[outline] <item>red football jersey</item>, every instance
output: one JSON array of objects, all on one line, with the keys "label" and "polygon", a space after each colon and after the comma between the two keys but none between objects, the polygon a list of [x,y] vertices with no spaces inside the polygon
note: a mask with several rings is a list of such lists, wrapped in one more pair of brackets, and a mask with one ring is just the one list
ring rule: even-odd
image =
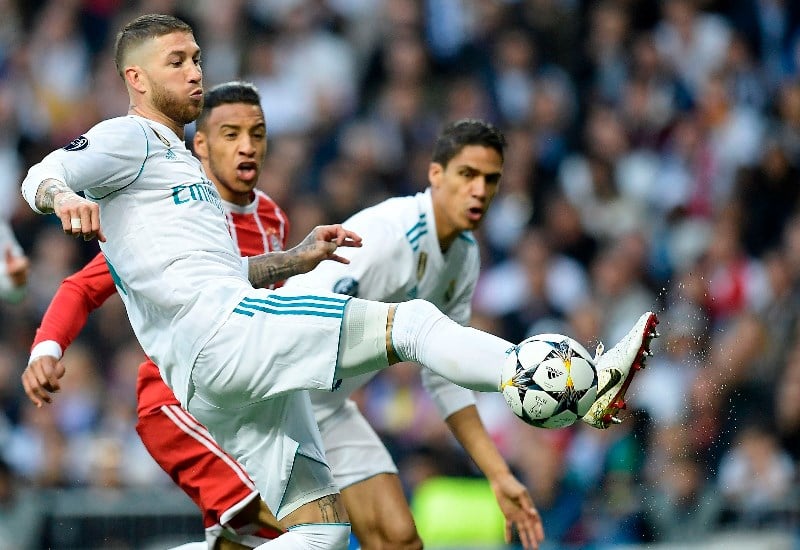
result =
[{"label": "red football jersey", "polygon": [[254,202],[246,206],[233,205],[226,203],[226,215],[230,233],[242,256],[253,256],[268,252],[285,250],[289,231],[288,218],[281,208],[268,196],[263,192],[256,190]]}]

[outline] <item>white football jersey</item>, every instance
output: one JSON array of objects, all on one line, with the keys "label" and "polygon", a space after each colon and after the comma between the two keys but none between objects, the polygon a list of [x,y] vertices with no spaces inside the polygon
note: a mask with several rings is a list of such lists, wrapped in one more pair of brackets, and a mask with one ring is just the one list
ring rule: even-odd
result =
[{"label": "white football jersey", "polygon": [[182,403],[186,405],[190,371],[199,351],[251,287],[247,278],[247,262],[240,257],[228,231],[220,195],[206,176],[200,163],[185,146],[184,141],[166,126],[145,118],[131,115],[103,121],[62,149],[53,152],[30,170],[23,184],[23,194],[34,209],[35,193],[41,181],[48,178],[57,179],[99,203],[101,208],[101,226],[108,242],[100,243],[135,333],[144,350],[161,369],[162,376]]},{"label": "white football jersey", "polygon": [[[393,198],[361,211],[343,223],[344,227],[355,232],[363,238],[363,248],[339,248],[336,253],[349,259],[351,264],[324,262],[311,272],[290,278],[286,283],[287,287],[302,286],[327,290],[360,298],[388,302],[401,302],[419,298],[429,301],[456,322],[465,325],[470,321],[472,297],[479,273],[480,261],[478,246],[470,232],[463,232],[443,255],[437,236],[431,195],[429,190],[414,196]],[[435,401],[443,418],[473,403],[474,397],[471,391],[457,386],[427,369],[421,369],[423,382]],[[328,417],[358,388],[365,384],[376,373],[370,373],[344,380],[335,392],[312,392],[311,396],[318,422]]]}]

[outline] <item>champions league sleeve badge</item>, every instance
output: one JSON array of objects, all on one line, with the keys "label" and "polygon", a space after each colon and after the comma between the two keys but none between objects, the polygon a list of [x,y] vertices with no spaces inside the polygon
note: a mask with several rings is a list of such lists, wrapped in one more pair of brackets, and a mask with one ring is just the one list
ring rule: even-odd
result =
[{"label": "champions league sleeve badge", "polygon": [[340,294],[347,295],[353,297],[357,297],[358,292],[359,284],[357,280],[351,277],[347,277],[338,280],[333,287],[333,292]]},{"label": "champions league sleeve badge", "polygon": [[70,141],[70,143],[63,147],[63,150],[71,152],[85,149],[89,145],[89,141],[87,137],[82,135]]}]

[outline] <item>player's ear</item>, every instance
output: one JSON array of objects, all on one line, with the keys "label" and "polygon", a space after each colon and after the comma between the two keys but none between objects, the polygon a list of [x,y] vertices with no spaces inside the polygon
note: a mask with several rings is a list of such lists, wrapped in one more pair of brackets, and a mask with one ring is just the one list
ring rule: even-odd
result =
[{"label": "player's ear", "polygon": [[442,177],[444,171],[444,167],[440,163],[436,162],[431,162],[429,165],[428,178],[430,183],[432,187],[438,187]]},{"label": "player's ear", "polygon": [[193,148],[196,156],[201,159],[204,159],[208,157],[208,151],[207,138],[205,132],[201,131],[197,131],[194,136],[193,141]]},{"label": "player's ear", "polygon": [[125,68],[123,73],[126,84],[131,88],[140,93],[145,93],[146,89],[146,85],[143,72],[138,66],[133,65]]}]

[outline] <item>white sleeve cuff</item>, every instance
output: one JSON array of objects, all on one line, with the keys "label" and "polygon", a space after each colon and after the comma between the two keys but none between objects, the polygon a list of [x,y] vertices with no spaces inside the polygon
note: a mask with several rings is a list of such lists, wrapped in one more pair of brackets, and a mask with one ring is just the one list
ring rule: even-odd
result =
[{"label": "white sleeve cuff", "polygon": [[62,359],[63,352],[61,346],[55,341],[51,340],[47,340],[39,343],[33,347],[28,363],[29,364],[39,357],[46,356],[50,356],[54,357],[58,360]]},{"label": "white sleeve cuff", "polygon": [[454,413],[470,405],[475,405],[476,401],[473,391],[459,386],[451,382],[434,372],[427,369],[422,369],[421,373],[423,386],[431,397],[442,419],[446,419]]},{"label": "white sleeve cuff", "polygon": [[21,187],[22,195],[31,208],[38,214],[45,214],[36,205],[36,196],[39,188],[45,179],[54,179],[63,182],[65,178],[63,174],[59,175],[47,167],[43,166],[42,162],[30,168],[27,175],[23,181]]}]

